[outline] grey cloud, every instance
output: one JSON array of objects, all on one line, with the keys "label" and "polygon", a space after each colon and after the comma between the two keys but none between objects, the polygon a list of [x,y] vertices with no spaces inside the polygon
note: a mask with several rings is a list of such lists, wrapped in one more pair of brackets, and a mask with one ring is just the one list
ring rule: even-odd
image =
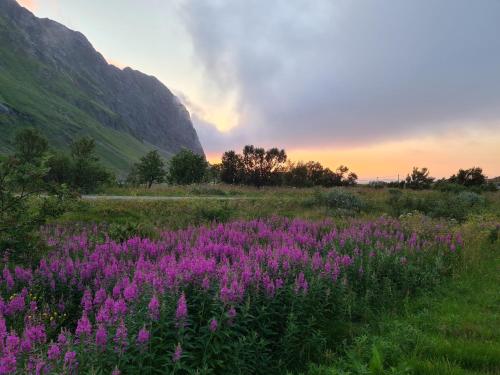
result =
[{"label": "grey cloud", "polygon": [[205,136],[206,142],[277,144],[284,146],[332,146],[360,144],[446,129],[469,121],[499,127],[500,120],[500,0],[448,0],[426,1],[417,0],[341,1],[258,0],[246,1],[221,0],[206,2],[188,0],[184,3],[182,16],[192,40],[197,59],[221,92],[236,89],[239,94],[240,126],[234,135],[226,135],[223,142]]}]

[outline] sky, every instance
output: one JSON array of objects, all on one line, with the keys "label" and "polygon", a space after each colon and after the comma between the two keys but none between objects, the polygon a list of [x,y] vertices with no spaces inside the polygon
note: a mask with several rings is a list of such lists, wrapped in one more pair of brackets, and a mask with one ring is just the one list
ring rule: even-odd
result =
[{"label": "sky", "polygon": [[177,95],[188,108],[209,160],[215,162],[226,149],[240,150],[246,144],[285,148],[290,159],[297,161],[317,160],[333,169],[343,163],[358,173],[361,180],[382,179],[389,180],[404,176],[413,166],[428,167],[434,177],[448,176],[460,169],[480,165],[491,178],[500,174],[500,0],[364,0],[273,0],[18,0],[38,16],[51,18],[85,34],[96,49],[111,63],[119,67],[129,66],[157,77]]}]

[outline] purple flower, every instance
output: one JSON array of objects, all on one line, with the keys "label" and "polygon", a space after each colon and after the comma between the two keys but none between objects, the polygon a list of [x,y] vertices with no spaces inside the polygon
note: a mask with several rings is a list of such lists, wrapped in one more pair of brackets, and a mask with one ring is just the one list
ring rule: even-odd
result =
[{"label": "purple flower", "polygon": [[0,357],[0,374],[13,374],[16,372],[17,366],[17,361],[15,355],[11,353],[7,353],[2,357]]},{"label": "purple flower", "polygon": [[92,309],[93,305],[92,300],[92,295],[91,293],[88,289],[84,292],[81,303],[84,310],[84,311],[88,312]]},{"label": "purple flower", "polygon": [[65,365],[70,367],[75,364],[76,364],[76,352],[72,351],[68,351],[65,353],[64,360]]},{"label": "purple flower", "polygon": [[124,289],[123,293],[125,300],[129,301],[133,301],[134,300],[137,298],[138,290],[137,286],[135,283],[131,283]]},{"label": "purple flower", "polygon": [[172,356],[172,359],[174,363],[178,362],[181,359],[183,352],[182,348],[180,343],[178,343],[175,349],[175,351]]},{"label": "purple flower", "polygon": [[188,313],[187,309],[187,305],[185,295],[186,294],[182,293],[178,301],[177,305],[176,314],[176,318],[178,321],[182,321],[186,318]]},{"label": "purple flower", "polygon": [[128,341],[127,343],[128,332],[123,320],[121,320],[116,330],[115,337],[114,336],[115,347],[115,351],[120,353],[124,352],[127,346]]},{"label": "purple flower", "polygon": [[216,319],[214,318],[212,319],[211,320],[209,326],[210,331],[213,333],[217,330],[218,326],[218,323]]},{"label": "purple flower", "polygon": [[65,334],[62,331],[58,336],[58,343],[62,345],[65,345],[67,343],[67,339]]},{"label": "purple flower", "polygon": [[7,350],[7,352],[14,354],[14,355],[18,353],[20,345],[20,339],[13,331],[12,333],[8,335],[5,341],[5,345]]},{"label": "purple flower", "polygon": [[148,342],[150,338],[150,334],[148,330],[144,327],[139,331],[137,338],[137,342],[141,345],[142,345]]},{"label": "purple flower", "polygon": [[58,344],[53,343],[53,344],[50,345],[47,354],[49,360],[56,360],[60,358],[61,352],[60,348]]},{"label": "purple flower", "polygon": [[6,322],[0,311],[0,341],[3,341],[3,339],[7,334]]},{"label": "purple flower", "polygon": [[151,319],[155,320],[156,322],[159,318],[160,312],[160,307],[159,303],[158,298],[154,295],[151,299],[148,305],[148,308]]},{"label": "purple flower", "polygon": [[92,330],[92,326],[87,316],[87,312],[84,312],[82,316],[79,320],[77,324],[77,327],[75,332],[78,337],[86,336],[90,335]]},{"label": "purple flower", "polygon": [[117,368],[119,367],[115,367],[111,374],[112,375],[120,375],[121,373],[119,369]]},{"label": "purple flower", "polygon": [[103,324],[100,324],[97,329],[96,331],[95,338],[96,346],[99,348],[103,349],[106,347],[107,341],[107,333],[106,329]]}]

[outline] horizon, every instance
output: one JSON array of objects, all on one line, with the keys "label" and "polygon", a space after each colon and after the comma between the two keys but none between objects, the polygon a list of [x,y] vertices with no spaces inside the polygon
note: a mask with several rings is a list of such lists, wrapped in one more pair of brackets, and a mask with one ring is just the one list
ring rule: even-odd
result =
[{"label": "horizon", "polygon": [[[413,166],[428,168],[435,178],[448,177],[462,168],[481,166],[490,179],[500,175],[500,78],[497,73],[500,65],[500,26],[493,16],[500,10],[500,3],[485,2],[471,5],[466,2],[441,1],[431,4],[385,2],[376,7],[374,2],[362,7],[353,4],[320,2],[306,6],[299,1],[265,6],[265,1],[240,6],[224,1],[212,5],[180,0],[166,3],[151,0],[135,3],[86,1],[18,0],[38,17],[47,17],[83,33],[108,62],[121,68],[128,66],[157,77],[187,106],[209,162],[218,161],[225,150],[232,149],[239,152],[245,144],[284,148],[292,161],[316,160],[333,169],[342,164],[358,174],[360,181],[403,179]],[[449,16],[445,22],[439,17],[444,14]]]}]

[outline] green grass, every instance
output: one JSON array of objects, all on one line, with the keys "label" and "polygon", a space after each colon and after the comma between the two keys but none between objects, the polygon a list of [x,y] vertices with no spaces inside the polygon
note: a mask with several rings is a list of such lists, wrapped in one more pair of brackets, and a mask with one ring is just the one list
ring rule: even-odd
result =
[{"label": "green grass", "polygon": [[500,240],[491,243],[485,233],[479,234],[481,226],[474,226],[474,233],[470,235],[485,238],[479,243],[470,242],[463,266],[455,276],[441,285],[437,289],[404,304],[397,313],[385,313],[377,324],[370,323],[341,353],[328,353],[325,357],[326,364],[311,367],[309,374],[488,374],[500,374]]}]

